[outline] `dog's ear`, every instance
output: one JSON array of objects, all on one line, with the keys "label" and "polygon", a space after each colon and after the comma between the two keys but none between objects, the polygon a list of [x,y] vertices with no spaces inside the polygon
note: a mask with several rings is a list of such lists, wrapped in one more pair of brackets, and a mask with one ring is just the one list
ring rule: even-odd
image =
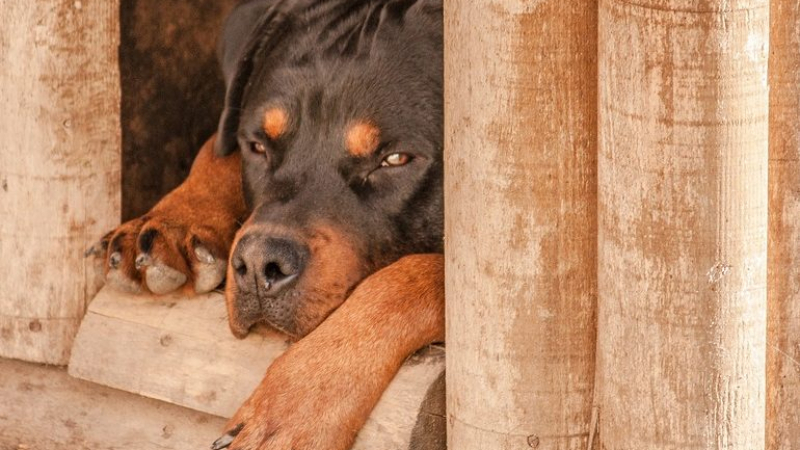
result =
[{"label": "dog's ear", "polygon": [[224,157],[237,149],[237,134],[244,93],[256,67],[280,42],[291,26],[289,15],[282,8],[282,2],[250,0],[242,3],[230,14],[225,24],[222,38],[218,47],[218,55],[225,79],[226,89],[224,108],[220,118],[215,146],[215,153]]}]

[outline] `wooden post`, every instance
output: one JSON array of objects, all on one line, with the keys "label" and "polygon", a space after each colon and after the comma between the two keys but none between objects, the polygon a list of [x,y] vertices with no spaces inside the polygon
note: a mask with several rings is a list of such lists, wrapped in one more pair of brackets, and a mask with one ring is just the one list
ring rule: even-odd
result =
[{"label": "wooden post", "polygon": [[0,129],[0,297],[0,356],[54,364],[65,364],[76,332],[88,301],[96,291],[101,279],[90,261],[82,255],[94,240],[119,222],[119,172],[120,150],[119,127],[119,77],[117,61],[119,0],[99,1],[32,0],[22,2],[4,2],[0,12],[0,103],[3,107]]},{"label": "wooden post", "polygon": [[768,386],[767,449],[788,449],[800,446],[800,334],[800,3],[795,1],[773,0],[771,13],[770,60],[770,214],[769,281]]},{"label": "wooden post", "polygon": [[596,2],[502,0],[454,0],[445,6],[446,206],[447,374],[449,449],[586,449],[589,433],[595,348],[596,258]]},{"label": "wooden post", "polygon": [[599,32],[599,296],[598,357],[600,449],[764,449],[765,413],[768,115],[767,67],[769,28],[769,1],[601,0]]}]

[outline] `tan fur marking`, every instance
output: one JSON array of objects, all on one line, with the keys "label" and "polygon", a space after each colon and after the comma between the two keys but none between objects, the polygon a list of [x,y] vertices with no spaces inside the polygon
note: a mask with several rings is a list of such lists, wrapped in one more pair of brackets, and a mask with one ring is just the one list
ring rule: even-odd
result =
[{"label": "tan fur marking", "polygon": [[349,153],[354,156],[361,157],[368,156],[376,151],[380,142],[380,132],[379,128],[370,122],[366,121],[362,121],[356,123],[349,128],[346,134],[346,147]]},{"label": "tan fur marking", "polygon": [[264,117],[263,126],[264,130],[269,138],[275,140],[277,139],[285,133],[288,127],[288,115],[286,111],[279,107],[274,107],[266,111]]}]

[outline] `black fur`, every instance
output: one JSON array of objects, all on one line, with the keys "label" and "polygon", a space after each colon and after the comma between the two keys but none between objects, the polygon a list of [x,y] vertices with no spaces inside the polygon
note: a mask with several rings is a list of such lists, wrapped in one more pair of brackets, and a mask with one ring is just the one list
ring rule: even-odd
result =
[{"label": "black fur", "polygon": [[[250,0],[237,7],[226,24],[220,57],[228,86],[225,111],[220,122],[217,150],[223,156],[239,148],[243,158],[243,178],[246,201],[253,212],[252,221],[304,231],[322,222],[332,225],[352,242],[369,271],[377,270],[408,254],[443,252],[443,203],[442,0]],[[376,154],[365,157],[350,156],[345,147],[345,131],[351,123],[362,120],[369,120],[381,130],[381,146]],[[274,142],[263,131],[264,111],[275,106],[287,110],[290,121],[287,132]],[[383,158],[395,152],[410,154],[411,162],[401,167],[382,167]],[[266,155],[251,150],[256,142],[267,148]]]}]

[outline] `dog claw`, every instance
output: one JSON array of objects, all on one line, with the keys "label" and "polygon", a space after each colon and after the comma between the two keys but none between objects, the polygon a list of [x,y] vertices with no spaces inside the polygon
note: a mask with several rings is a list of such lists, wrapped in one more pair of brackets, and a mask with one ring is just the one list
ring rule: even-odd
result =
[{"label": "dog claw", "polygon": [[112,269],[117,269],[119,266],[121,262],[122,258],[122,254],[119,252],[114,252],[109,258],[109,267]]},{"label": "dog claw", "polygon": [[105,234],[105,236],[88,248],[84,254],[84,257],[97,256],[103,255],[107,252],[109,245],[109,240],[111,233]]},{"label": "dog claw", "polygon": [[135,261],[135,266],[137,270],[141,270],[142,268],[150,266],[152,263],[152,258],[147,254],[141,254],[139,255],[138,255]]},{"label": "dog claw", "polygon": [[215,263],[216,259],[210,251],[206,248],[202,246],[197,246],[194,250],[195,255],[197,259],[201,262],[205,264],[211,264]]},{"label": "dog claw", "polygon": [[239,434],[243,428],[245,424],[239,424],[233,429],[229,431],[224,435],[215,441],[212,445],[212,450],[221,450],[229,447],[234,440]]},{"label": "dog claw", "polygon": [[194,254],[198,262],[194,266],[195,281],[194,286],[196,293],[200,294],[210,292],[220,285],[225,276],[227,261],[217,259],[208,248],[200,244],[195,238],[192,243],[194,250]]},{"label": "dog claw", "polygon": [[195,266],[195,292],[200,293],[210,292],[219,286],[225,278],[226,266],[226,261],[222,260],[218,260],[212,264],[200,263]]},{"label": "dog claw", "polygon": [[218,259],[205,247],[201,245],[195,245],[194,252],[198,262],[194,267],[195,279],[195,292],[200,293],[210,292],[220,285],[225,276],[227,261]]},{"label": "dog claw", "polygon": [[228,433],[218,439],[212,444],[211,449],[214,450],[221,450],[229,447],[236,437]]},{"label": "dog claw", "polygon": [[84,256],[87,258],[91,256],[99,256],[105,253],[107,250],[108,243],[98,242],[93,245],[85,251]]},{"label": "dog claw", "polygon": [[174,291],[184,285],[187,279],[186,275],[168,266],[159,264],[153,264],[148,266],[145,273],[147,286],[152,293],[159,295],[167,294]]}]

